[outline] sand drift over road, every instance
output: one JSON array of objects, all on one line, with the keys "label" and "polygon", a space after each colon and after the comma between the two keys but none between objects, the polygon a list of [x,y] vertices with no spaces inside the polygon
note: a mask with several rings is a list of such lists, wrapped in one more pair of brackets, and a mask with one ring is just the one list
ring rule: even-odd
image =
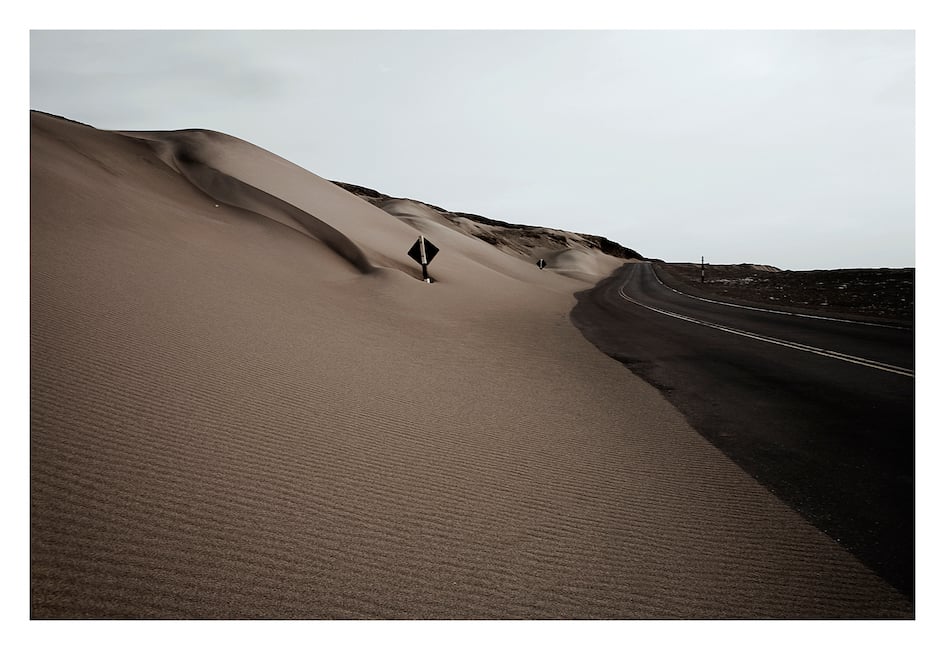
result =
[{"label": "sand drift over road", "polygon": [[[575,295],[625,263],[570,238],[544,272],[532,260],[542,249],[501,250],[440,214],[399,205],[394,215],[256,146],[213,132],[111,133],[39,113],[31,113],[31,615],[36,618],[620,618],[713,617],[912,617],[912,604],[842,548],[787,507],[698,434],[659,392],[595,349],[568,320]],[[436,282],[424,285],[406,252],[421,233],[441,249],[430,270]]]},{"label": "sand drift over road", "polygon": [[914,402],[914,341],[911,329],[732,305],[686,296],[664,285],[650,263],[631,264],[590,291],[580,293],[572,318],[598,347],[658,388],[704,436],[786,502],[908,596],[914,594]]}]

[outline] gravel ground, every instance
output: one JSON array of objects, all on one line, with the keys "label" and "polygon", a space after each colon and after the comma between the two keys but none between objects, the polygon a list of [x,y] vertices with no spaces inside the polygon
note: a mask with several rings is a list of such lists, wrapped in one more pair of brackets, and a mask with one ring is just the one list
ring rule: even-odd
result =
[{"label": "gravel ground", "polygon": [[713,298],[721,298],[750,305],[786,307],[803,312],[851,317],[882,321],[912,322],[914,318],[915,290],[915,269],[849,269],[802,271],[782,271],[767,267],[747,264],[729,265],[705,265],[705,282],[701,278],[701,265],[689,263],[657,263],[657,269],[661,279],[670,286],[695,295]]}]

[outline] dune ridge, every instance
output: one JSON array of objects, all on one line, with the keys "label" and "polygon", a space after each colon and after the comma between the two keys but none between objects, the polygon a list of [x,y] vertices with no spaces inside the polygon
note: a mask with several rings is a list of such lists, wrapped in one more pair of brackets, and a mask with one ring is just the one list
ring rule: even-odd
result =
[{"label": "dune ridge", "polygon": [[[399,218],[280,158],[229,136],[195,134],[204,143],[186,176],[163,160],[168,134],[108,133],[34,112],[31,116],[31,614],[32,618],[804,618],[913,616],[911,603],[779,501],[697,434],[657,391],[593,348],[568,320],[574,294],[626,262],[597,251],[578,251],[582,277],[537,270],[526,253],[512,255],[404,203]],[[438,282],[424,285],[405,251],[421,231],[436,237],[441,253],[430,267]],[[363,272],[343,242],[333,246],[307,228],[283,202],[317,219],[316,232],[343,234],[375,270]]]},{"label": "dune ridge", "polygon": [[189,159],[179,155],[176,160],[177,167],[190,182],[216,200],[268,216],[275,212],[281,213],[297,222],[311,234],[349,262],[362,273],[370,273],[375,269],[365,255],[355,244],[342,233],[310,214],[261,190],[212,168],[195,159]]},{"label": "dune ridge", "polygon": [[296,223],[312,236],[325,244],[362,273],[371,273],[375,267],[370,263],[362,250],[341,232],[309,213],[240,179],[222,172],[203,162],[205,157],[201,140],[213,135],[205,130],[168,134],[145,133],[139,134],[125,133],[133,137],[140,137],[151,144],[165,162],[180,173],[196,187],[214,199],[231,206],[242,208],[273,219],[281,223]]},{"label": "dune ridge", "polygon": [[534,263],[543,258],[548,270],[586,281],[592,281],[612,271],[614,258],[637,262],[644,259],[638,252],[599,236],[574,233],[551,228],[515,224],[464,212],[452,212],[437,206],[414,199],[396,198],[362,186],[334,181],[340,187],[403,221],[415,224],[417,219],[435,222],[471,238],[482,241],[499,250]]}]

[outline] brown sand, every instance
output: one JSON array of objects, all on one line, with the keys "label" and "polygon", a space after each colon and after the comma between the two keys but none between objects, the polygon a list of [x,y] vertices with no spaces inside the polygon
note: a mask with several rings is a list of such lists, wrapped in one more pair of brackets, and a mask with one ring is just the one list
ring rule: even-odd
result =
[{"label": "brown sand", "polygon": [[[118,135],[33,112],[31,119],[31,607],[33,618],[88,617],[207,618],[367,618],[912,617],[910,603],[760,486],[696,433],[655,390],[594,349],[569,322],[574,293],[619,266],[619,260],[579,251],[562,256],[572,276],[538,268],[426,215],[394,216],[253,145],[206,131]],[[442,249],[430,269],[437,282],[426,286],[405,253],[421,231]]]}]

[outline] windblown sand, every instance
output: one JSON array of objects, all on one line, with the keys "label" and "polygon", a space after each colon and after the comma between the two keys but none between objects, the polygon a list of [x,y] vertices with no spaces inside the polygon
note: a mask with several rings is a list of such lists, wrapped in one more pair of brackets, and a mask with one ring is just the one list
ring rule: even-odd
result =
[{"label": "windblown sand", "polygon": [[[33,112],[31,122],[31,607],[33,618],[477,618],[912,617],[912,605],[837,545],[790,510],[697,434],[658,392],[590,345],[568,321],[574,295],[623,263],[591,251],[570,251],[544,272],[421,211],[393,216],[302,169],[243,141],[207,131],[115,134]],[[429,269],[437,282],[427,286],[405,253],[422,231],[442,250]]]}]

